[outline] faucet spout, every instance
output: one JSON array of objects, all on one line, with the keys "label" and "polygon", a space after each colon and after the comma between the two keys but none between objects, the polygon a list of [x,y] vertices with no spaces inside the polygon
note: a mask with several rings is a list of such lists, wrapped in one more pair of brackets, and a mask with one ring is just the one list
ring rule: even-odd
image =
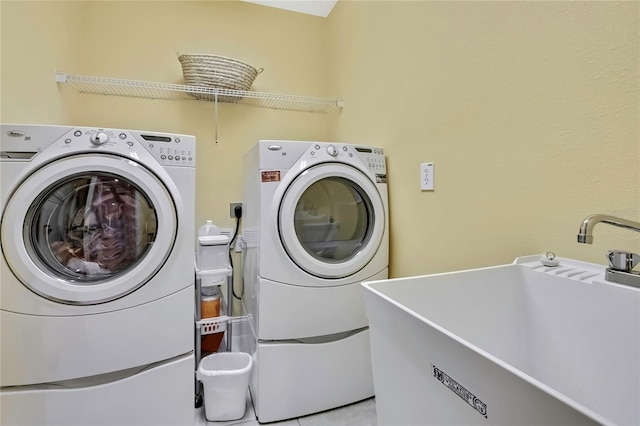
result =
[{"label": "faucet spout", "polygon": [[582,222],[577,238],[577,242],[580,243],[592,244],[593,240],[593,235],[592,237],[593,229],[597,223],[603,223],[622,228],[628,229],[633,231],[640,232],[640,223],[625,219],[613,216],[601,214],[596,214],[586,217]]}]

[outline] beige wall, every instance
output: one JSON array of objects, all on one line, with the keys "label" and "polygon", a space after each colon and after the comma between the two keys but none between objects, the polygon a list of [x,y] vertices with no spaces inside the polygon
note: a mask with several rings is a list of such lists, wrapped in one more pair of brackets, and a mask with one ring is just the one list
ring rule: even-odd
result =
[{"label": "beige wall", "polygon": [[[221,226],[231,226],[227,204],[241,200],[241,158],[259,138],[331,139],[382,146],[388,156],[393,276],[403,276],[509,262],[516,256],[553,250],[559,255],[602,263],[607,248],[640,249],[639,239],[629,232],[597,227],[594,246],[577,245],[574,238],[581,220],[593,212],[613,213],[640,221],[640,153],[638,89],[639,2],[378,2],[341,0],[327,19],[235,1],[111,2],[14,2],[1,1],[1,122],[55,123],[143,129],[195,134],[198,139],[197,224],[209,218]],[[54,71],[175,83],[182,79],[176,53],[215,53],[235,57],[265,69],[253,85],[255,90],[322,97],[344,97],[345,107],[340,113],[310,114],[221,104],[219,114],[219,143],[214,142],[213,104],[205,102],[152,100],[79,94],[54,82]],[[436,191],[423,193],[418,188],[419,162],[435,161]]]},{"label": "beige wall", "polygon": [[[384,146],[388,161],[391,233],[391,275],[403,276],[511,262],[515,256],[553,251],[558,255],[603,263],[607,248],[639,249],[640,243],[635,233],[596,226],[594,246],[575,243],[581,219],[592,213],[611,213],[640,221],[640,189],[638,185],[640,158],[639,119],[639,2],[375,2],[339,1],[328,20],[332,65],[330,70],[332,95],[343,95],[346,107],[332,125],[332,137]],[[419,191],[419,163],[435,162],[435,192]]]},{"label": "beige wall", "polygon": [[327,93],[325,23],[323,18],[279,10],[237,1],[159,1],[15,2],[3,0],[0,4],[2,15],[2,122],[49,123],[140,129],[192,134],[197,137],[197,226],[210,218],[221,227],[231,227],[234,223],[229,217],[229,203],[241,201],[242,157],[258,139],[267,138],[324,140],[328,136],[327,115],[284,111],[225,104],[219,106],[218,143],[215,142],[214,108],[211,102],[159,100],[80,94],[68,87],[54,83],[55,69],[68,73],[172,83],[182,83],[182,70],[176,53],[213,53],[237,58],[264,69],[252,85],[255,90],[296,95],[323,96]]},{"label": "beige wall", "polygon": [[19,122],[49,124],[62,124],[74,120],[79,108],[73,97],[66,93],[61,93],[55,83],[54,72],[58,69],[74,69],[80,65],[79,56],[82,46],[82,28],[78,24],[84,21],[84,6],[82,2],[48,2],[4,1],[0,2],[0,121],[4,123]]}]

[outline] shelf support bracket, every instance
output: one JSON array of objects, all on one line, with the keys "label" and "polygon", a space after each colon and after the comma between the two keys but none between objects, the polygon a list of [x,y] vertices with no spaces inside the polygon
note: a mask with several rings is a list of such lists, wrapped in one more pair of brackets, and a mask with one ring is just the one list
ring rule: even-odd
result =
[{"label": "shelf support bracket", "polygon": [[58,71],[56,71],[55,74],[55,79],[57,83],[66,83],[67,81],[67,79],[66,74]]},{"label": "shelf support bracket", "polygon": [[217,145],[218,141],[218,92],[219,91],[215,90],[214,95],[214,122],[215,142]]}]

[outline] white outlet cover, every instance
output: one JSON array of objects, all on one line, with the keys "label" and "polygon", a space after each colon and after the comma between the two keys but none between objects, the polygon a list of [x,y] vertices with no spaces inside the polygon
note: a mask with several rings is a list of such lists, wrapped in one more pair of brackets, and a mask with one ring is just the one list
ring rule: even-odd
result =
[{"label": "white outlet cover", "polygon": [[434,162],[424,163],[420,164],[420,189],[423,191],[434,191]]}]

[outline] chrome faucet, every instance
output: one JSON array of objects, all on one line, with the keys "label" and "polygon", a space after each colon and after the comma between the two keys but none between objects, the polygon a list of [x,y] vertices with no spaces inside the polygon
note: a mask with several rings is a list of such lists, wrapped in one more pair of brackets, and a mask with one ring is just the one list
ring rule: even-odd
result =
[{"label": "chrome faucet", "polygon": [[[622,284],[640,287],[640,273],[631,271],[640,261],[640,255],[620,250],[613,250],[608,252],[607,257],[610,267],[606,269],[605,276],[606,280]],[[583,220],[576,240],[580,243],[592,244],[593,240],[592,232],[596,224],[603,223],[633,231],[640,232],[640,223],[617,217],[601,214],[597,214],[589,216]]]},{"label": "chrome faucet", "polygon": [[596,215],[591,215],[584,219],[582,223],[576,240],[580,243],[592,244],[593,240],[592,232],[595,225],[602,222],[614,226],[632,230],[640,233],[640,223],[613,216],[600,214],[594,214]]}]

